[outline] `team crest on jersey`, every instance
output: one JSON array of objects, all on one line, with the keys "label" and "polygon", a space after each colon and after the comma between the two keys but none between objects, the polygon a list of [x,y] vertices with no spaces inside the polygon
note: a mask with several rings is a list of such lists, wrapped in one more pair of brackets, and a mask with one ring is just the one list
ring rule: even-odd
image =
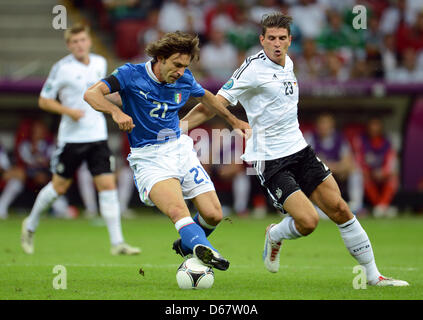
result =
[{"label": "team crest on jersey", "polygon": [[223,89],[228,90],[232,88],[234,83],[234,81],[232,78],[230,79],[224,84]]},{"label": "team crest on jersey", "polygon": [[174,99],[176,103],[177,104],[181,103],[182,99],[182,94],[180,93],[175,93]]}]

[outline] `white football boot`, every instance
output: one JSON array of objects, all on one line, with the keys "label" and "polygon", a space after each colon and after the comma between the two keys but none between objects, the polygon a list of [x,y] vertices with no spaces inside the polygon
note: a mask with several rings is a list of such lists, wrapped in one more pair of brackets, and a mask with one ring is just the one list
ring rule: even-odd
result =
[{"label": "white football boot", "polygon": [[27,229],[27,218],[25,218],[22,223],[21,234],[21,244],[23,251],[27,254],[33,254],[34,252],[34,232],[31,231]]},{"label": "white football boot", "polygon": [[140,253],[141,251],[141,249],[137,247],[133,247],[129,245],[126,243],[120,243],[120,244],[112,246],[111,249],[111,254],[114,255],[136,255]]},{"label": "white football boot", "polygon": [[378,280],[376,283],[372,283],[368,282],[368,285],[375,286],[394,286],[398,287],[403,286],[409,286],[409,283],[406,281],[389,278],[383,276],[379,276]]},{"label": "white football boot", "polygon": [[281,252],[282,241],[277,242],[270,239],[269,230],[276,224],[271,224],[266,228],[265,239],[264,249],[262,258],[266,268],[269,272],[275,273],[278,272],[279,268],[280,250]]}]

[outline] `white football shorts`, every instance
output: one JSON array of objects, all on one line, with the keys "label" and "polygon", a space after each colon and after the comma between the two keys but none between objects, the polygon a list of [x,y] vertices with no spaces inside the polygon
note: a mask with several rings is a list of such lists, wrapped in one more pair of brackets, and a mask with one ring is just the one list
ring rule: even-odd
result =
[{"label": "white football shorts", "polygon": [[178,179],[181,183],[182,190],[184,199],[191,199],[203,193],[216,190],[209,176],[201,164],[193,147],[193,141],[189,136],[182,134],[178,139],[159,144],[149,145],[139,148],[131,148],[131,152],[128,157],[129,164],[134,173],[134,177],[141,201],[148,206],[154,206],[154,203],[149,199],[149,194],[153,186],[158,182],[172,178]]}]

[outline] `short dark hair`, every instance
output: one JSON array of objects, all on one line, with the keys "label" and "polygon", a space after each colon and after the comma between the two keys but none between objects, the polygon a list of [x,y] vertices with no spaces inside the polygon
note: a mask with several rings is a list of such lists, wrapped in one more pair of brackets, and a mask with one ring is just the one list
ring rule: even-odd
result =
[{"label": "short dark hair", "polygon": [[195,59],[198,60],[199,56],[199,37],[191,34],[179,31],[175,32],[166,33],[163,37],[158,40],[147,45],[145,52],[157,62],[157,57],[162,57],[166,59],[176,53],[187,54],[191,56],[191,61]]},{"label": "short dark hair", "polygon": [[267,30],[267,28],[283,28],[287,29],[288,33],[288,35],[291,35],[290,25],[292,22],[292,17],[282,14],[284,13],[278,12],[274,12],[267,14],[263,15],[261,22],[262,30],[262,35],[264,36]]}]

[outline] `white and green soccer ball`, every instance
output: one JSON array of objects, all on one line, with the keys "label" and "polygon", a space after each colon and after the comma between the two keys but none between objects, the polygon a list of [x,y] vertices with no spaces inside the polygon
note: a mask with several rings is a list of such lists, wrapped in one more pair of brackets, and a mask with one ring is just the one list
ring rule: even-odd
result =
[{"label": "white and green soccer ball", "polygon": [[206,289],[211,288],[214,282],[214,273],[212,268],[203,264],[198,258],[194,257],[186,260],[180,265],[177,271],[176,276],[177,281],[178,285],[181,289]]}]

